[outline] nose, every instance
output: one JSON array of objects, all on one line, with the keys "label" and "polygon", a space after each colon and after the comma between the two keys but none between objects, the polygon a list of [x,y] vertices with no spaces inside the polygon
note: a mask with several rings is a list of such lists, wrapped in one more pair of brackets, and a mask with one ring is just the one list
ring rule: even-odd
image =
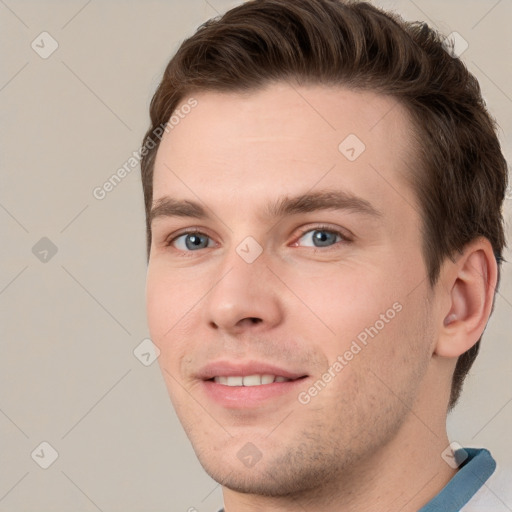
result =
[{"label": "nose", "polygon": [[280,300],[275,276],[268,270],[263,254],[254,262],[247,264],[234,250],[232,255],[224,262],[222,272],[213,284],[210,292],[205,299],[204,313],[209,327],[232,334],[236,334],[250,329],[262,331],[279,325],[283,319],[283,306]]}]

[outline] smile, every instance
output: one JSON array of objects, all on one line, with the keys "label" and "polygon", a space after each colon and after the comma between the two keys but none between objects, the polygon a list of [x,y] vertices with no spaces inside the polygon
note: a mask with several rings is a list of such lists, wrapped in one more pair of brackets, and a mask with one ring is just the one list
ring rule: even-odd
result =
[{"label": "smile", "polygon": [[254,386],[267,385],[275,382],[277,383],[290,381],[293,380],[283,376],[279,376],[268,374],[241,376],[217,376],[212,379],[215,383],[233,387],[238,386],[247,386],[245,387]]}]

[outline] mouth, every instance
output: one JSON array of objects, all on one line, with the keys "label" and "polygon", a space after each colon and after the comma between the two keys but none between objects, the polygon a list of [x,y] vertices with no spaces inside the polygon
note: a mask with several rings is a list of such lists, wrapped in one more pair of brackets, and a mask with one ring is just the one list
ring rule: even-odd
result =
[{"label": "mouth", "polygon": [[307,374],[300,371],[291,371],[271,365],[256,363],[237,364],[226,362],[219,362],[206,366],[198,376],[202,382],[202,387],[208,400],[228,409],[247,409],[260,407],[272,403],[280,403],[286,401],[295,400],[303,381],[308,378]]},{"label": "mouth", "polygon": [[239,376],[217,376],[209,380],[222,385],[233,387],[241,387],[239,386],[249,387],[265,385],[275,383],[289,382],[296,379],[291,379],[281,375],[263,374],[253,374],[255,375]]}]

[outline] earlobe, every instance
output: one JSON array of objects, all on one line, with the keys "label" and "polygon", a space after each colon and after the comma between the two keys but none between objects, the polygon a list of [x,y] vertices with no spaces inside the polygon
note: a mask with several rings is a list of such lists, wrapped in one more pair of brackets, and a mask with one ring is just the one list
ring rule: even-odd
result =
[{"label": "earlobe", "polygon": [[439,337],[434,353],[439,356],[444,357],[456,358],[471,348],[481,337],[491,313],[497,279],[497,265],[491,245],[487,239],[479,238],[468,245],[458,259],[454,262],[448,262],[440,277],[444,282],[444,289],[448,290],[449,295],[448,306],[443,314],[444,318],[439,329]]}]

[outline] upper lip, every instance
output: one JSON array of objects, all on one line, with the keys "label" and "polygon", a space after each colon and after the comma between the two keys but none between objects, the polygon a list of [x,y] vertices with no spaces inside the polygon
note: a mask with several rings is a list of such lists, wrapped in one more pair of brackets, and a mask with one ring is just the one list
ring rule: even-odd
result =
[{"label": "upper lip", "polygon": [[292,380],[307,376],[305,372],[292,371],[278,366],[262,362],[254,362],[256,361],[244,362],[217,361],[208,364],[199,370],[197,377],[203,380],[208,380],[218,376],[239,376],[262,375],[269,375],[282,376]]}]

